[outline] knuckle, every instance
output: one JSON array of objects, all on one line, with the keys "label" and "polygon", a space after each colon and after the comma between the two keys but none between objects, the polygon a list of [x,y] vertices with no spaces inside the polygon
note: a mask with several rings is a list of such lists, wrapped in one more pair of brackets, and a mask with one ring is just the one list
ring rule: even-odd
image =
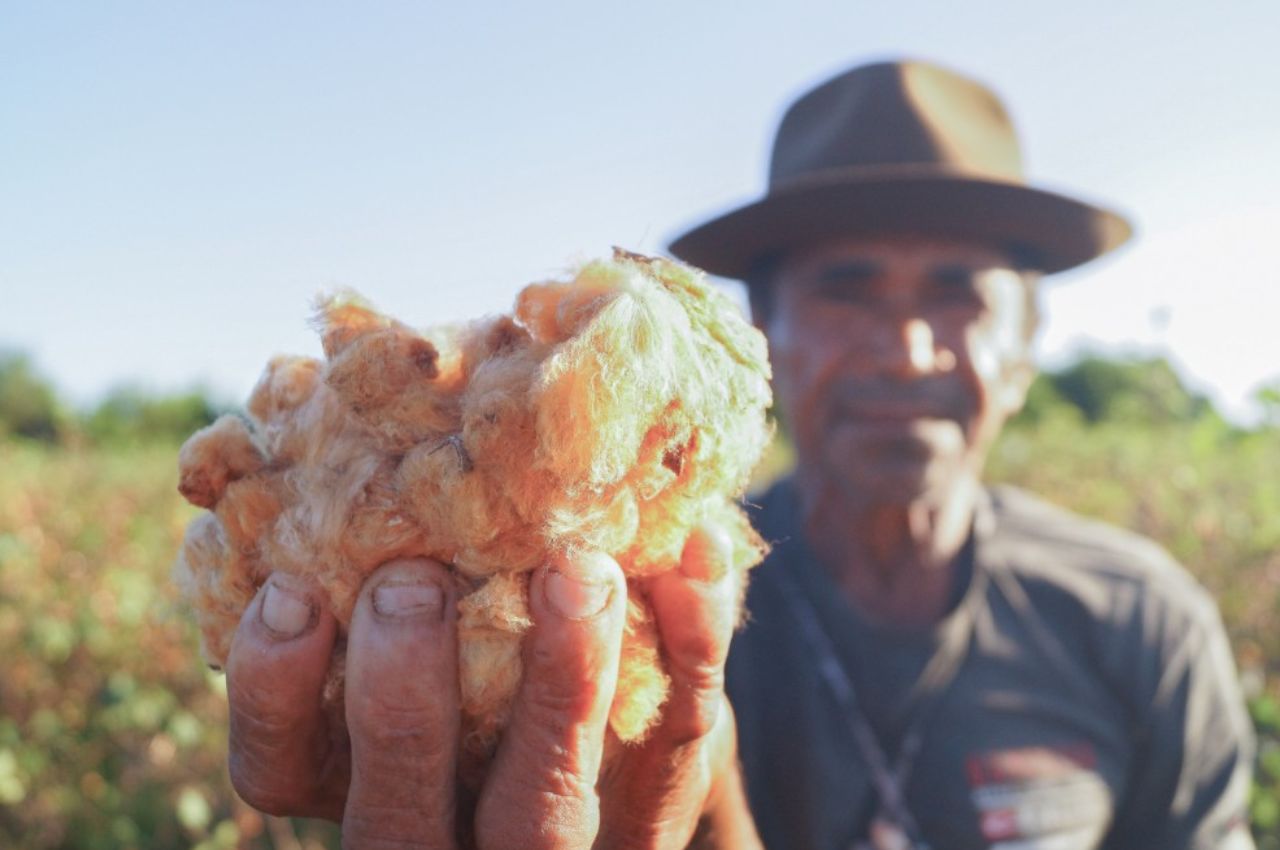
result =
[{"label": "knuckle", "polygon": [[431,850],[442,845],[427,840],[426,836],[400,832],[400,826],[388,823],[388,819],[396,821],[403,820],[382,809],[376,809],[362,814],[349,813],[342,821],[342,846],[348,850]]},{"label": "knuckle", "polygon": [[234,738],[237,732],[256,742],[266,743],[286,740],[299,721],[300,706],[278,690],[269,687],[245,686],[240,677],[234,676],[234,670],[228,679],[229,718]]},{"label": "knuckle", "polygon": [[300,815],[308,808],[301,783],[288,781],[265,766],[264,762],[243,752],[233,750],[229,757],[228,766],[231,784],[238,796],[246,803],[257,810],[273,816]]},{"label": "knuckle", "polygon": [[591,840],[584,837],[583,832],[569,825],[554,823],[548,825],[529,840],[520,845],[531,850],[587,850],[591,845]]},{"label": "knuckle", "polygon": [[315,796],[319,780],[306,765],[312,764],[317,755],[314,751],[314,729],[305,713],[283,702],[275,695],[256,688],[240,687],[229,681],[228,722],[228,771],[233,788],[246,803],[268,814],[282,816],[311,815],[316,808]]},{"label": "knuckle", "polygon": [[694,661],[673,655],[670,660],[670,672],[674,681],[684,690],[690,692],[696,696],[718,699],[724,691],[725,677],[723,664],[717,661],[701,659]]},{"label": "knuckle", "polygon": [[560,763],[552,765],[543,773],[540,790],[551,802],[567,801],[575,804],[591,800],[594,796],[594,783],[581,771],[568,766],[569,759],[563,759]]},{"label": "knuckle", "polygon": [[692,630],[680,636],[668,650],[674,661],[681,666],[690,668],[696,673],[701,668],[721,667],[726,659],[730,635],[710,630]]},{"label": "knuckle", "polygon": [[434,724],[424,721],[415,715],[398,717],[384,713],[385,723],[363,723],[358,730],[353,730],[353,737],[358,736],[362,748],[368,749],[391,759],[394,765],[401,755],[408,764],[417,761],[434,762],[448,755],[448,746],[445,738]]},{"label": "knuckle", "polygon": [[477,843],[480,850],[505,850],[518,847],[522,850],[587,850],[592,847],[600,828],[599,801],[589,783],[584,789],[577,777],[567,773],[557,779],[545,771],[539,771],[535,778],[526,778],[522,786],[512,789],[496,802],[495,808],[504,812],[523,812],[533,817],[482,818],[477,825]]},{"label": "knuckle", "polygon": [[288,749],[292,734],[297,727],[296,719],[268,711],[262,711],[252,702],[237,700],[229,703],[229,728],[232,747],[256,753],[279,754]]},{"label": "knuckle", "polygon": [[[285,766],[296,764],[297,752],[291,741],[284,738],[285,730],[272,724],[264,724],[258,718],[248,717],[235,720],[231,724],[228,762],[233,778],[238,777],[251,793],[269,792],[274,796],[277,792],[273,789],[297,786],[297,780],[289,776]],[[246,796],[246,802],[253,802]]]},{"label": "knuckle", "polygon": [[576,719],[587,715],[600,700],[600,683],[598,678],[576,669],[556,669],[554,664],[540,664],[527,674],[522,696],[527,707],[540,722],[553,724],[559,719]]},{"label": "knuckle", "polygon": [[446,736],[443,721],[435,703],[428,699],[408,699],[394,698],[379,692],[358,694],[347,691],[347,720],[351,733],[365,743],[380,750],[407,749],[419,756],[438,753]]},{"label": "knuckle", "polygon": [[[281,773],[281,766],[292,761],[297,752],[297,737],[299,726],[296,718],[288,717],[271,709],[263,709],[256,699],[242,697],[229,702],[229,763],[233,776],[239,776],[251,793],[257,793],[278,786],[291,784],[275,778]],[[246,797],[246,802],[253,802]]]},{"label": "knuckle", "polygon": [[358,771],[352,782],[351,793],[342,819],[344,847],[356,850],[367,848],[435,848],[452,847],[454,832],[454,798],[450,784],[441,777],[408,776],[385,770],[382,764],[373,764],[365,776]]},{"label": "knuckle", "polygon": [[596,797],[594,770],[590,766],[591,760],[577,748],[563,743],[563,736],[543,729],[521,738],[521,745],[516,751],[516,769],[510,772],[511,784],[508,789],[515,798],[538,800],[537,809],[555,813],[571,808],[575,813],[586,803],[592,803]]},{"label": "knuckle", "polygon": [[713,689],[686,689],[683,694],[674,695],[664,720],[668,737],[677,745],[691,744],[706,739],[716,728],[722,719],[724,702],[721,691]]},{"label": "knuckle", "polygon": [[454,768],[457,731],[443,729],[440,723],[419,711],[383,705],[375,711],[365,713],[358,719],[349,716],[353,766],[355,772],[385,788],[376,798],[383,804],[409,810],[422,806],[418,798],[424,788],[436,787]]},{"label": "knuckle", "polygon": [[568,646],[553,644],[545,640],[539,640],[535,635],[528,658],[529,667],[539,679],[553,682],[557,681],[567,684],[592,680],[596,660],[586,646],[573,644]]},{"label": "knuckle", "polygon": [[666,652],[681,664],[723,664],[727,656],[737,614],[736,600],[730,592],[732,588],[726,583],[724,587],[707,590],[692,589],[687,586],[679,586],[673,591],[670,584],[656,611]]},{"label": "knuckle", "polygon": [[578,717],[589,712],[600,699],[600,670],[589,652],[555,652],[551,647],[535,644],[530,655],[530,662],[525,671],[524,700],[537,712],[553,716]]},{"label": "knuckle", "polygon": [[695,846],[690,843],[697,826],[697,819],[684,812],[663,812],[655,816],[651,810],[631,807],[622,810],[617,816],[617,822],[610,827],[610,840],[605,844],[613,850],[656,850],[662,848]]}]

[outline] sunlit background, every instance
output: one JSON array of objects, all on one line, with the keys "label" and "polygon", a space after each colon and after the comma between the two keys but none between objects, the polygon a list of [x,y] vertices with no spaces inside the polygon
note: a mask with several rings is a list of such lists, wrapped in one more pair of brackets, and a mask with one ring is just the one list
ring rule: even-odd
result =
[{"label": "sunlit background", "polygon": [[[517,288],[617,246],[657,253],[683,228],[761,194],[772,130],[786,101],[818,80],[862,61],[900,56],[934,59],[981,78],[1003,94],[1022,133],[1032,183],[1116,207],[1134,218],[1139,236],[1127,249],[1047,284],[1042,378],[992,454],[991,478],[1023,485],[1075,510],[1142,532],[1170,549],[1219,600],[1261,744],[1250,817],[1261,850],[1280,850],[1280,332],[1280,5],[1272,0],[1190,2],[752,2],[544,3],[17,2],[0,5],[0,843],[21,850],[162,848],[308,850],[337,846],[335,832],[310,822],[263,817],[237,800],[226,781],[224,680],[199,664],[194,631],[166,575],[195,511],[175,494],[177,442],[224,407],[242,403],[270,355],[320,351],[306,320],[316,292],[350,286],[410,324],[427,325],[507,309]],[[786,464],[782,445],[767,472]]]},{"label": "sunlit background", "polygon": [[1159,350],[1234,418],[1255,419],[1254,391],[1280,374],[1280,336],[1273,327],[1280,303],[1280,7],[1268,0],[1233,0],[1220,4],[1155,2],[658,2],[638,4],[564,3],[33,3],[0,12],[0,340],[23,350],[72,397],[87,404],[123,381],[169,390],[201,381],[229,400],[242,400],[270,353],[318,350],[303,320],[318,289],[351,286],[407,320],[427,324],[506,308],[516,287],[616,245],[658,252],[682,226],[761,193],[770,137],[784,101],[817,79],[865,59],[904,55],[936,59],[985,79],[1005,96],[1021,129],[1033,182],[1106,202],[1132,215],[1140,236],[1121,256],[1061,278],[1049,291],[1044,354],[1050,365],[1083,346]]}]

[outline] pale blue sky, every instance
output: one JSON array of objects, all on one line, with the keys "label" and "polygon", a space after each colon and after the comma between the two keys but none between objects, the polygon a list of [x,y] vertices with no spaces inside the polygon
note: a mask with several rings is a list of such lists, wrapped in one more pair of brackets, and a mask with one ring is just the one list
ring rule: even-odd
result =
[{"label": "pale blue sky", "polygon": [[1280,4],[1267,0],[1192,2],[746,2],[548,3],[56,2],[29,1],[0,8],[0,345],[24,349],[74,399],[87,403],[118,382],[135,381],[164,391],[203,382],[229,400],[241,402],[271,353],[319,350],[305,322],[310,297],[325,287],[352,286],[412,324],[424,325],[506,308],[519,286],[616,245],[657,252],[685,225],[761,193],[769,140],[784,101],[805,86],[856,61],[900,55],[934,58],[983,78],[1002,92],[1021,130],[1033,182],[1109,202],[1136,218],[1140,239],[1119,256],[1063,277],[1048,289],[1044,358],[1053,363],[1083,345],[1168,350],[1191,379],[1240,416],[1255,385],[1280,373]]}]

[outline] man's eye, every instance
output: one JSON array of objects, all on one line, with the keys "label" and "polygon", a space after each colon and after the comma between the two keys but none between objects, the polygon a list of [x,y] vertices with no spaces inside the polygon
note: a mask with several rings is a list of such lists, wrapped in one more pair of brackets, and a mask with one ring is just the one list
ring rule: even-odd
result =
[{"label": "man's eye", "polygon": [[984,301],[977,273],[969,267],[956,265],[948,265],[934,270],[932,275],[934,296],[937,301],[950,304],[964,304],[981,305]]},{"label": "man's eye", "polygon": [[878,273],[878,269],[875,264],[864,262],[852,262],[831,266],[823,270],[819,275],[816,282],[816,292],[825,299],[849,303],[860,303],[866,300],[871,290],[871,285]]},{"label": "man's eye", "polygon": [[936,283],[952,285],[973,285],[977,276],[975,270],[967,266],[955,264],[936,267],[931,274]]}]

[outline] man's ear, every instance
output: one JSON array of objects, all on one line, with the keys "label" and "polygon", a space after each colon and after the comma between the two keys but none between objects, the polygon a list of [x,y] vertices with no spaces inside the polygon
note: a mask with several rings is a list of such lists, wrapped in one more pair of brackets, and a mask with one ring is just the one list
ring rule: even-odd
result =
[{"label": "man's ear", "polygon": [[1024,290],[1023,311],[1023,339],[1021,355],[1016,362],[1008,365],[1007,378],[999,400],[1007,418],[1011,418],[1021,411],[1026,402],[1029,390],[1038,374],[1034,358],[1035,340],[1041,324],[1041,315],[1039,299],[1039,282],[1042,276],[1039,272],[1024,270],[1019,273]]}]

